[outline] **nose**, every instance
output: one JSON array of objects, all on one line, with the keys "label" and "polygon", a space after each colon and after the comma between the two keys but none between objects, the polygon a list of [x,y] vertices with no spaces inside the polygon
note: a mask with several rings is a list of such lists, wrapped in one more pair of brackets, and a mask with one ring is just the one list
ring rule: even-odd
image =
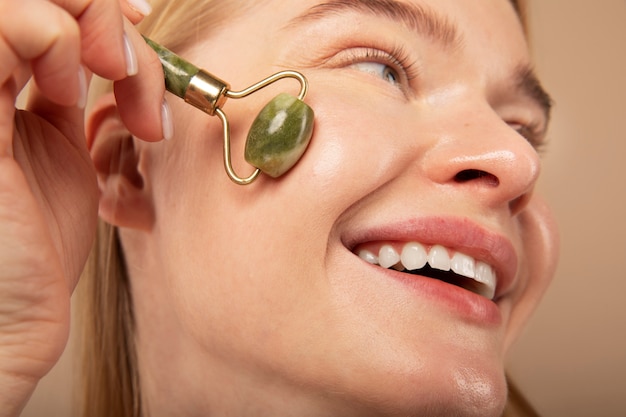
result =
[{"label": "nose", "polygon": [[452,123],[449,116],[446,121],[439,121],[439,126],[447,126],[438,130],[437,137],[423,156],[421,169],[428,179],[449,189],[468,194],[470,198],[490,207],[498,207],[507,206],[513,216],[518,213],[528,204],[540,171],[540,160],[537,152],[525,139],[509,126],[491,109],[479,115],[474,109],[460,114]]}]

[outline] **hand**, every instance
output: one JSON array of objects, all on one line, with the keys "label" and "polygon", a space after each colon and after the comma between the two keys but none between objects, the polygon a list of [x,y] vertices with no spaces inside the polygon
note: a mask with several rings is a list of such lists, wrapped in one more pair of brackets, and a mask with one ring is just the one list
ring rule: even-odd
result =
[{"label": "hand", "polygon": [[[145,44],[132,25],[142,17],[125,3],[114,0],[0,0],[0,417],[18,415],[38,382],[56,363],[66,344],[69,330],[70,296],[85,263],[94,238],[97,220],[98,192],[95,173],[86,145],[83,120],[87,83],[91,73],[118,82],[120,91],[133,92],[117,98],[121,115],[133,135],[148,140],[162,139],[161,106],[163,98],[163,76],[157,57]],[[28,104],[25,110],[15,110],[16,97],[29,80],[34,80],[30,87]]]}]

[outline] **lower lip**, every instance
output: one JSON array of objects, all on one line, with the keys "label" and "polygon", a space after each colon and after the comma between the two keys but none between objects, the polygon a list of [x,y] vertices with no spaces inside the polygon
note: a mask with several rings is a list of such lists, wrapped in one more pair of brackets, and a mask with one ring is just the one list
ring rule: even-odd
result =
[{"label": "lower lip", "polygon": [[499,326],[502,322],[502,315],[498,306],[495,302],[484,297],[462,288],[436,279],[422,276],[403,273],[368,264],[368,267],[375,268],[387,277],[399,282],[422,301],[425,299],[430,300],[438,306],[444,308],[447,313],[450,313],[465,321],[490,326]]}]

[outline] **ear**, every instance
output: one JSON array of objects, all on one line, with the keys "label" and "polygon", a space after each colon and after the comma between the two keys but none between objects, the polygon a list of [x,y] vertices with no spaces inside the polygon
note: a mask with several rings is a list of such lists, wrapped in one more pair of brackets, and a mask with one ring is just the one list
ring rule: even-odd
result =
[{"label": "ear", "polygon": [[155,217],[152,199],[145,186],[145,182],[140,169],[141,156],[136,146],[135,139],[125,127],[120,118],[113,94],[111,93],[100,98],[95,104],[87,120],[86,129],[87,143],[96,169],[100,193],[99,214],[102,219],[116,226],[144,230],[151,230]]}]

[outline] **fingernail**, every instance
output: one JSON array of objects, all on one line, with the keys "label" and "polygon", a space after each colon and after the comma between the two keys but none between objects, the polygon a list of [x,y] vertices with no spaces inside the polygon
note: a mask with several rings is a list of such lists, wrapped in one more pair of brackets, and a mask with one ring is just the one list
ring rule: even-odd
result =
[{"label": "fingernail", "polygon": [[124,46],[124,50],[126,62],[126,67],[127,67],[126,71],[128,76],[135,76],[138,72],[138,63],[136,54],[135,50],[126,33],[125,32],[123,36]]},{"label": "fingernail", "polygon": [[78,73],[78,78],[79,94],[77,104],[77,108],[84,109],[87,103],[88,87],[86,74],[84,68],[80,65]]},{"label": "fingernail", "polygon": [[171,109],[166,99],[164,99],[161,106],[161,117],[163,137],[166,141],[172,139],[174,132],[173,121]]},{"label": "fingernail", "polygon": [[152,11],[152,8],[150,4],[145,0],[128,0],[128,4],[131,8],[144,16],[148,16]]}]

